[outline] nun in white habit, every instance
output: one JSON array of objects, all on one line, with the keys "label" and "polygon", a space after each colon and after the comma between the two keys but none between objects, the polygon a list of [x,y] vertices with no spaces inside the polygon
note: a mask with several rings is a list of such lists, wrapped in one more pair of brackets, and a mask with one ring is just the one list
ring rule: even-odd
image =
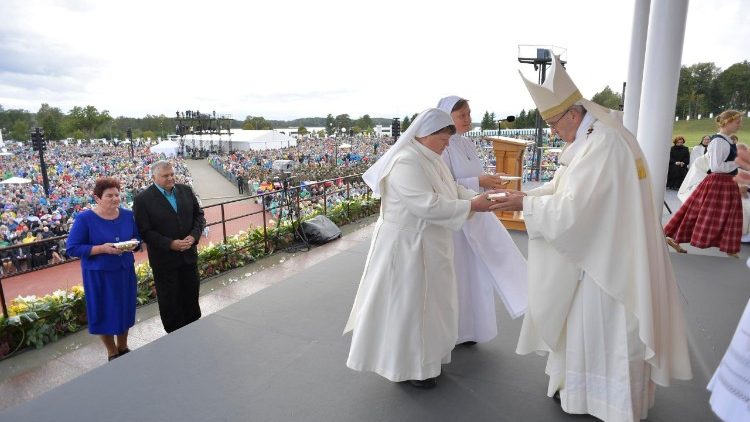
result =
[{"label": "nun in white habit", "polygon": [[[459,328],[458,343],[470,345],[491,340],[498,334],[493,290],[497,292],[511,317],[516,318],[524,313],[527,303],[527,280],[526,261],[507,231],[493,213],[475,214],[465,222],[461,230],[454,234],[454,250],[459,312]],[[450,114],[456,127],[457,133],[451,139],[442,156],[457,183],[478,192],[502,187],[502,182],[497,175],[484,174],[482,162],[477,154],[474,142],[462,135],[471,128],[471,111],[467,100],[456,96],[448,96],[439,101],[438,108]]]},{"label": "nun in white habit", "polygon": [[352,340],[347,366],[357,371],[372,371],[392,381],[410,381],[415,387],[426,388],[434,387],[442,365],[449,362],[457,337],[458,320],[452,232],[458,230],[475,211],[488,211],[492,203],[487,193],[480,195],[455,183],[440,156],[455,131],[450,115],[438,109],[428,109],[419,115],[389,151],[363,175],[363,179],[381,199],[380,216],[375,227],[365,267],[349,319],[344,332],[352,331]]}]

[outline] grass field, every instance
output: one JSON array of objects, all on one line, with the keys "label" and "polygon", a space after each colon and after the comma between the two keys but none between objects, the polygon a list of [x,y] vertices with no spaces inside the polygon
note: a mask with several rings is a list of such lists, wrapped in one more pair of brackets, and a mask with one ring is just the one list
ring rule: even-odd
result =
[{"label": "grass field", "polygon": [[[699,120],[691,120],[687,121],[683,120],[675,122],[674,126],[672,139],[679,135],[685,138],[687,146],[691,147],[698,144],[703,136],[713,134],[717,132],[717,128],[713,119],[701,119]],[[750,144],[750,122],[748,118],[743,119],[743,127],[737,134],[740,142]],[[671,143],[671,139],[667,141]]]}]

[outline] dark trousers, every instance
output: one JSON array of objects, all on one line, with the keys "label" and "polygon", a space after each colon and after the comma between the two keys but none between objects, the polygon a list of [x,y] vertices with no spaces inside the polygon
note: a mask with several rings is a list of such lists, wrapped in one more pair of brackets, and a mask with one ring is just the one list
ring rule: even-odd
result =
[{"label": "dark trousers", "polygon": [[198,298],[199,294],[199,282],[197,264],[187,264],[175,269],[161,270],[153,269],[154,278],[160,314],[165,331],[170,333],[199,319],[201,315]]}]

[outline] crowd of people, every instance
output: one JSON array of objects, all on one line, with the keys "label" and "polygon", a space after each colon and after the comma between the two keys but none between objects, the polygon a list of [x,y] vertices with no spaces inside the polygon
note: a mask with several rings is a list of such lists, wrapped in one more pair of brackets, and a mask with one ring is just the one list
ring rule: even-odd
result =
[{"label": "crowd of people", "polygon": [[[300,196],[300,215],[310,214],[317,207],[332,207],[346,199],[344,188],[346,177],[362,173],[388,149],[389,143],[382,139],[365,136],[341,139],[328,138],[322,139],[317,138],[299,139],[295,147],[244,151],[236,151],[227,155],[211,154],[208,159],[211,166],[229,180],[237,185],[239,194],[257,195],[266,194],[256,200],[265,202],[266,209],[276,218],[283,218],[288,215],[290,207],[284,206],[289,200],[288,193],[284,193],[284,184],[292,188],[291,194]],[[279,160],[289,160],[295,163],[288,180],[284,180],[282,175],[272,169],[273,162]],[[369,191],[361,180],[349,180],[350,184],[349,195],[354,197],[364,195]],[[302,186],[299,190],[295,186]]]},{"label": "crowd of people", "polygon": [[[45,155],[50,195],[45,195],[40,160],[30,146],[5,145],[9,155],[0,156],[0,171],[4,180],[14,177],[27,180],[27,182],[14,184],[0,184],[0,247],[25,244],[67,234],[78,214],[95,204],[92,193],[95,181],[99,177],[116,175],[122,182],[123,201],[128,208],[136,194],[150,185],[149,165],[160,158],[142,149],[137,149],[132,159],[127,148],[101,144],[68,145],[61,143],[49,143]],[[1,251],[2,271],[6,274],[46,265],[66,259],[64,244],[55,241]],[[192,184],[190,173],[181,160],[177,158],[175,165],[180,182]]]}]

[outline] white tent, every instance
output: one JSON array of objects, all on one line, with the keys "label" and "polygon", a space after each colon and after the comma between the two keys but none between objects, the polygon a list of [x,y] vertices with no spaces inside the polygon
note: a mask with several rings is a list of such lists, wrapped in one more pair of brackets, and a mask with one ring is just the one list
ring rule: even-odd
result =
[{"label": "white tent", "polygon": [[14,176],[14,177],[9,178],[0,182],[0,184],[26,184],[31,183],[30,179],[23,178]]},{"label": "white tent", "polygon": [[166,140],[150,148],[151,153],[158,154],[163,154],[167,157],[172,157],[177,155],[179,148],[179,144],[173,141]]},{"label": "white tent", "polygon": [[212,145],[215,151],[221,143],[221,150],[227,151],[229,147],[229,140],[231,139],[233,150],[247,150],[276,149],[292,147],[296,147],[296,139],[283,133],[273,130],[247,130],[233,129],[231,137],[225,133],[218,135],[185,135],[185,145],[191,147],[209,149]]}]

